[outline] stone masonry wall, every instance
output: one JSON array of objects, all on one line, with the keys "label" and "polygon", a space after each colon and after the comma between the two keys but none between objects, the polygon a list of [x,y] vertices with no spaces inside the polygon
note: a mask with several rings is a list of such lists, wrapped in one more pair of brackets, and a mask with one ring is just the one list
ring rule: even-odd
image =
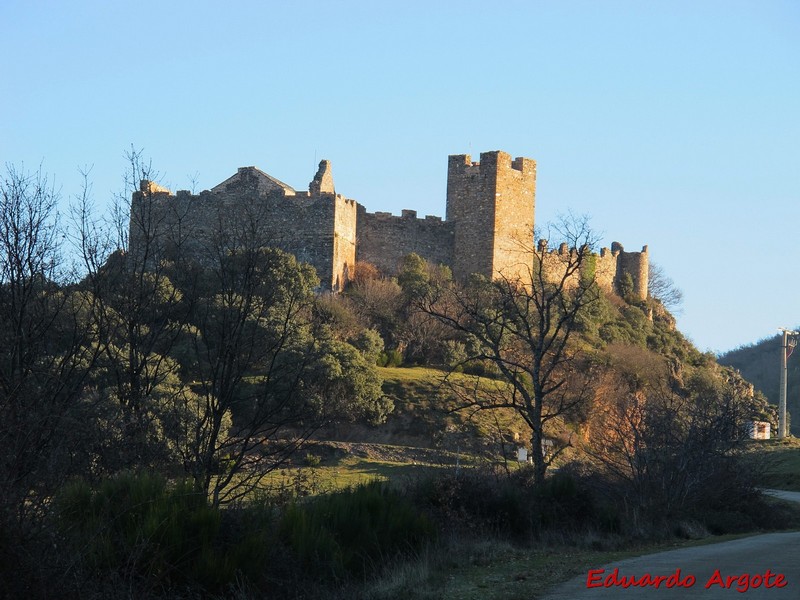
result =
[{"label": "stone masonry wall", "polygon": [[336,291],[342,291],[354,272],[353,268],[356,262],[357,250],[357,202],[337,194],[333,200],[334,217],[333,222],[333,256],[331,290]]},{"label": "stone masonry wall", "polygon": [[[633,285],[633,296],[639,300],[645,300],[647,296],[648,268],[648,255],[646,245],[641,252],[624,252],[619,242],[613,242],[612,249],[602,248],[599,254],[593,254],[584,261],[582,271],[593,269],[594,279],[599,287],[608,292],[619,293],[621,279],[627,274],[631,274]],[[537,256],[543,259],[543,273],[546,280],[556,281],[562,278],[568,264],[574,264],[577,250],[562,243],[558,249],[548,249],[546,240],[538,240],[537,245]],[[567,283],[567,288],[578,283],[577,271]]]},{"label": "stone masonry wall", "polygon": [[[564,276],[568,268],[574,269],[578,257],[576,249],[568,247],[567,243],[561,243],[557,250],[548,248],[546,239],[537,241],[537,252],[535,256],[535,260],[541,260],[542,277],[545,281],[554,282],[560,281]],[[565,289],[569,289],[578,284],[580,274],[576,269],[572,274],[565,282]],[[536,263],[535,269],[540,266]]]},{"label": "stone masonry wall", "polygon": [[444,264],[449,266],[453,264],[453,223],[442,221],[440,217],[427,216],[423,219],[418,219],[415,211],[404,210],[402,216],[394,216],[388,213],[368,213],[364,207],[359,204],[357,227],[358,242],[356,255],[358,260],[372,263],[382,271],[391,274],[396,273],[400,260],[408,254],[413,252],[436,264]]},{"label": "stone masonry wall", "polygon": [[[277,247],[295,255],[298,260],[315,266],[322,289],[342,290],[355,260],[355,201],[325,194],[315,198],[306,193],[286,194],[282,190],[261,191],[255,187],[239,188],[233,192],[221,191],[192,195],[187,192],[150,194],[140,191],[132,198],[131,248],[142,248],[144,238],[157,237],[163,247],[187,250],[202,260],[221,246],[225,248],[243,244]],[[150,218],[133,218],[144,211],[147,206]],[[148,233],[143,225],[146,221],[152,223]]]},{"label": "stone masonry wall", "polygon": [[496,174],[495,197],[495,220],[494,224],[495,240],[493,251],[493,276],[500,275],[514,279],[530,276],[530,257],[534,250],[534,229],[536,164],[534,160],[518,157],[512,163],[510,155],[500,152],[489,154],[481,159],[489,161],[488,165]]},{"label": "stone masonry wall", "polygon": [[615,283],[617,276],[618,261],[617,260],[617,253],[613,253],[607,248],[602,248],[599,255],[595,257],[595,275],[598,286],[605,290],[611,291],[615,290]]},{"label": "stone masonry wall", "polygon": [[623,246],[617,242],[612,243],[612,253],[618,251],[617,285],[626,272],[631,275],[633,283],[633,293],[636,298],[643,301],[647,298],[649,277],[649,255],[647,246],[644,245],[641,252],[625,252]]}]

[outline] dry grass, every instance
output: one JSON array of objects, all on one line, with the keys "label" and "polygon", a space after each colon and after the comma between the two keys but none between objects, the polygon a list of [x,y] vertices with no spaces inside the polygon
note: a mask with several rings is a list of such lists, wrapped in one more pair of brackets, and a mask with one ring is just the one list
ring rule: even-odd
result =
[{"label": "dry grass", "polygon": [[399,598],[406,600],[528,600],[538,598],[557,585],[599,566],[626,558],[681,547],[726,541],[741,536],[721,536],[692,541],[654,543],[618,550],[596,550],[591,548],[592,535],[587,535],[586,542],[578,547],[546,544],[533,548],[521,548],[502,540],[454,538],[442,544],[440,548],[426,552],[417,560],[397,564],[380,578],[357,590],[350,590],[351,596],[374,600],[389,600]]}]

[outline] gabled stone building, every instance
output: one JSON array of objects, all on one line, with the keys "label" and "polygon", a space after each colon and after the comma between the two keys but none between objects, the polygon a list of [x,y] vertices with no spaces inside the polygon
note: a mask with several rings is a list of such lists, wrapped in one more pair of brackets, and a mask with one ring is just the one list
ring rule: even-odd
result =
[{"label": "gabled stone building", "polygon": [[[533,259],[536,165],[533,160],[496,151],[481,153],[479,162],[472,162],[469,155],[449,156],[445,221],[431,214],[419,219],[415,210],[404,210],[400,216],[379,212],[369,213],[364,206],[335,192],[330,162],[323,160],[307,191],[299,191],[254,167],[239,168],[236,174],[209,190],[196,195],[181,190],[174,194],[146,180],[132,197],[131,247],[146,235],[142,223],[157,224],[165,245],[179,245],[201,254],[225,229],[257,232],[264,244],[280,247],[316,268],[323,290],[341,291],[351,277],[356,261],[370,262],[388,274],[396,270],[403,256],[413,252],[433,262],[450,266],[457,279],[476,272],[487,276],[524,277]],[[597,280],[605,289],[614,290],[623,277],[630,275],[637,298],[647,297],[648,261],[646,245],[641,252],[626,252],[616,241],[610,250],[604,248],[595,261]],[[553,257],[571,250],[563,247],[553,251]],[[147,219],[133,218],[145,212],[149,215]]]}]

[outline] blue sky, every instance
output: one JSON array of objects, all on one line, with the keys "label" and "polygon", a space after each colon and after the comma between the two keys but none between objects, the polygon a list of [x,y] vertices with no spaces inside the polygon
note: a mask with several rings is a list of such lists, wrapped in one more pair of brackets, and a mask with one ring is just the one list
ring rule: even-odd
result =
[{"label": "blue sky", "polygon": [[630,251],[644,246],[686,294],[678,325],[703,350],[722,351],[773,334],[776,327],[800,325],[800,283],[794,227],[800,220],[800,2],[675,1],[381,2],[150,2],[3,0],[0,6],[0,161],[42,168],[55,179],[66,201],[80,190],[79,167],[91,166],[94,199],[100,207],[123,189],[124,153],[131,145],[144,150],[171,189],[189,188],[196,173],[199,189],[211,188],[244,165],[254,165],[299,189],[307,188],[320,158],[332,159],[336,189],[372,210],[444,215],[447,155],[499,149],[538,160],[537,223],[542,224],[569,210],[588,215],[606,245],[618,240]]}]

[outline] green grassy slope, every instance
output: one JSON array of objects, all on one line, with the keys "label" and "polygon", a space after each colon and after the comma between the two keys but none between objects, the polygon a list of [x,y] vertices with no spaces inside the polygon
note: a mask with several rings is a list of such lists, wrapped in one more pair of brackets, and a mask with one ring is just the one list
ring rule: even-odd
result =
[{"label": "green grassy slope", "polygon": [[800,439],[786,439],[784,440],[772,440],[753,443],[751,455],[757,466],[763,473],[761,480],[761,486],[768,488],[796,491],[800,491]]},{"label": "green grassy slope", "polygon": [[319,439],[405,446],[453,452],[500,455],[505,444],[510,452],[515,433],[523,443],[529,438],[529,430],[520,417],[510,410],[482,411],[458,410],[471,395],[491,393],[492,389],[503,384],[489,379],[480,380],[464,374],[447,374],[442,371],[425,367],[397,368],[377,368],[384,381],[383,392],[394,401],[395,408],[384,424],[377,426],[342,424],[323,432]]}]

